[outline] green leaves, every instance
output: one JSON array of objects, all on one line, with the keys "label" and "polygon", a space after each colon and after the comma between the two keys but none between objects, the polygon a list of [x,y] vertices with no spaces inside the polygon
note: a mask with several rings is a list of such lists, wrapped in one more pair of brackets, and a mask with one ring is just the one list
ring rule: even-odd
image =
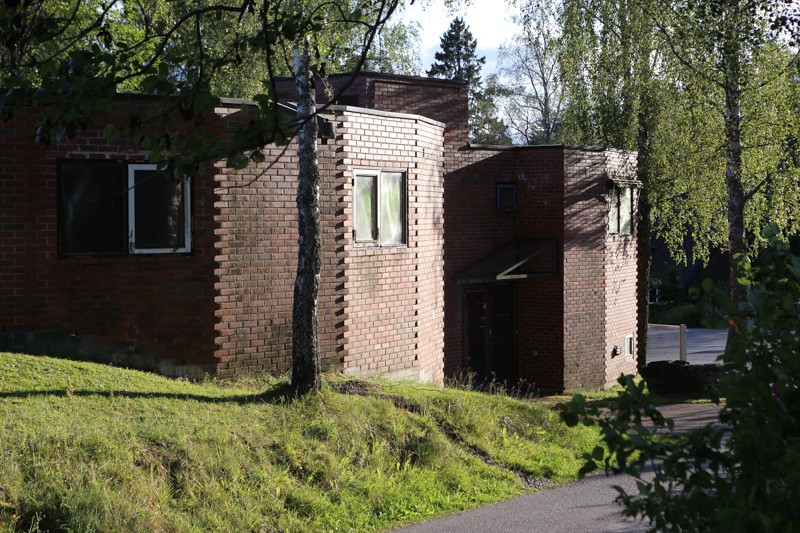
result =
[{"label": "green leaves", "polygon": [[[672,421],[665,420],[642,393],[644,389],[630,376],[619,378],[624,389],[606,417],[587,413],[580,400],[559,406],[563,417],[581,420],[585,417],[598,426],[609,451],[604,464],[607,471],[625,471],[637,478],[638,494],[628,494],[622,488],[618,500],[625,505],[625,515],[647,518],[654,529],[661,531],[752,531],[779,532],[793,530],[800,521],[800,512],[794,502],[800,488],[800,423],[800,347],[796,333],[800,322],[792,304],[800,299],[800,279],[791,272],[798,262],[773,227],[761,233],[768,246],[757,260],[744,270],[750,289],[747,303],[737,306],[709,281],[703,284],[703,290],[718,310],[732,321],[738,333],[726,355],[725,368],[732,373],[719,382],[727,400],[719,414],[720,425],[704,428],[682,437],[674,436]],[[645,465],[655,465],[653,482],[640,479]],[[587,454],[585,470],[590,471],[598,464],[597,456]],[[655,429],[650,429],[642,423],[647,418]],[[659,432],[665,426],[668,433]]]}]

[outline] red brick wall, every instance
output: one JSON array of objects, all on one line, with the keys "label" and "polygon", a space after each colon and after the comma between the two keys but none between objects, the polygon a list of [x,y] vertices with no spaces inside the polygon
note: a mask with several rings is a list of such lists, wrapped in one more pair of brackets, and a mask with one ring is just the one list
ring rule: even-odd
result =
[{"label": "red brick wall", "polygon": [[[193,212],[193,249],[189,255],[59,256],[58,247],[56,193],[57,159],[97,159],[145,162],[147,155],[132,145],[130,132],[124,131],[132,115],[144,116],[145,111],[158,107],[158,100],[121,96],[113,101],[111,112],[91,116],[72,138],[46,146],[34,142],[38,113],[31,108],[3,123],[0,133],[0,328],[0,342],[11,348],[19,346],[15,334],[37,332],[32,351],[51,351],[56,345],[44,342],[48,339],[59,342],[64,352],[88,353],[128,365],[174,373],[200,374],[214,370],[214,298],[216,294],[213,262],[216,219],[211,175],[196,176],[192,182]],[[107,143],[103,133],[107,124],[114,124],[122,131],[114,142]]]},{"label": "red brick wall", "polygon": [[[338,130],[343,148],[337,181],[341,191],[341,209],[347,216],[343,217],[342,254],[344,258],[343,277],[346,288],[344,295],[344,372],[355,375],[385,374],[441,382],[443,375],[441,355],[443,344],[442,250],[443,246],[442,210],[443,195],[442,174],[442,125],[427,120],[392,114],[349,109],[337,112]],[[406,173],[408,234],[406,245],[381,247],[356,245],[353,240],[352,180],[354,169],[399,169]]]},{"label": "red brick wall", "polygon": [[[564,224],[562,147],[527,147],[501,150],[466,150],[459,152],[462,167],[445,176],[445,299],[445,364],[446,372],[452,374],[462,369],[464,347],[462,340],[463,317],[462,300],[463,286],[454,279],[455,274],[516,237],[562,239]],[[563,324],[562,277],[556,276],[516,281],[517,335],[517,376],[539,388],[562,389],[563,367]],[[512,183],[517,185],[517,212],[498,212],[496,205],[496,183]],[[557,265],[558,251],[552,262]]]},{"label": "red brick wall", "polygon": [[[606,385],[614,385],[620,374],[637,374],[636,351],[637,305],[637,241],[634,227],[634,233],[628,236],[606,234],[606,310],[605,373]],[[606,150],[608,176],[631,180],[636,178],[636,154],[614,150]],[[625,359],[625,337],[630,334],[634,335],[633,358]],[[612,353],[615,346],[619,347],[622,352],[619,356]],[[634,194],[634,210],[639,196]]]},{"label": "red brick wall", "polygon": [[[337,123],[337,140],[320,141],[318,156],[322,178],[320,201],[323,231],[322,269],[318,310],[323,366],[342,366],[345,372],[356,374],[390,373],[442,381],[440,350],[442,343],[441,262],[441,125],[417,118],[378,113],[337,110],[332,118]],[[297,249],[296,194],[297,172],[296,145],[290,145],[287,151],[271,147],[266,162],[243,171],[222,170],[218,178],[219,238],[218,355],[222,374],[288,370],[291,365],[291,313]],[[354,168],[401,169],[407,173],[408,203],[408,245],[399,247],[357,247],[353,245],[352,177]],[[235,126],[239,108],[218,109]]]},{"label": "red brick wall", "polygon": [[[1,245],[0,324],[5,339],[18,332],[59,332],[62,342],[77,331],[81,349],[91,337],[96,357],[107,349],[117,362],[177,374],[199,374],[217,369],[223,376],[245,372],[280,371],[290,369],[292,293],[297,251],[296,208],[295,204],[297,173],[296,146],[265,148],[268,162],[237,172],[222,164],[193,179],[193,252],[187,255],[59,257],[57,251],[56,163],[59,158],[140,161],[147,155],[136,150],[125,133],[110,145],[102,137],[108,119],[93,121],[71,141],[46,148],[25,137],[33,131],[33,117],[22,117],[0,132],[0,144],[3,148]],[[382,113],[339,110],[333,119],[339,123],[336,140],[319,140],[323,260],[319,301],[320,342],[325,366],[341,365],[352,374],[391,373],[437,381],[442,380],[443,310],[442,281],[442,125],[426,119]],[[352,175],[354,167],[403,169],[407,174],[408,244],[400,247],[360,248],[352,244]],[[220,106],[210,130],[224,140],[246,119],[238,106]],[[120,98],[115,103],[110,120],[127,125],[131,113],[142,113],[159,104],[153,100]],[[37,337],[44,352],[56,354],[52,344],[42,345],[43,333]]]},{"label": "red brick wall", "polygon": [[603,149],[564,148],[565,185],[564,212],[565,221],[564,238],[564,387],[568,389],[586,387],[600,387],[604,385],[604,358],[606,318],[605,305],[606,228],[608,212],[606,189],[606,159]]},{"label": "red brick wall", "polygon": [[[323,104],[329,102],[329,95],[334,94],[350,83],[342,94],[346,97],[356,97],[358,107],[394,112],[417,114],[441,122],[445,124],[445,146],[444,163],[445,173],[461,166],[461,155],[456,152],[468,145],[468,94],[467,85],[462,82],[421,77],[401,76],[364,72],[354,79],[349,75],[331,75],[324,81],[318,78],[316,82],[317,104]],[[296,92],[294,79],[279,79],[276,83],[277,88],[288,95],[288,100],[294,100]]]},{"label": "red brick wall", "polygon": [[[293,284],[296,272],[298,239],[296,198],[298,168],[296,142],[286,147],[265,147],[266,162],[240,170],[227,169],[222,162],[216,180],[218,218],[217,255],[218,295],[215,301],[217,308],[217,348],[215,355],[219,360],[219,374],[226,375],[253,372],[282,372],[291,368]],[[336,299],[337,267],[335,235],[337,197],[331,180],[333,152],[332,145],[323,140],[318,143],[318,159],[322,176],[320,203],[322,226],[322,270],[319,294],[319,332],[323,363],[326,367],[336,362],[337,317],[330,311],[330,303]],[[239,106],[220,107],[215,111],[225,118],[222,135],[233,134],[247,117],[241,114]]]}]

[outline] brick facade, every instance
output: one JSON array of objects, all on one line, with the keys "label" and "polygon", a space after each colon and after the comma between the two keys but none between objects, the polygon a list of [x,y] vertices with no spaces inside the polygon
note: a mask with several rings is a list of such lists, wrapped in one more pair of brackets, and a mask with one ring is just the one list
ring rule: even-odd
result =
[{"label": "brick facade", "polygon": [[[605,314],[608,318],[606,322],[605,367],[605,381],[607,386],[616,384],[616,379],[622,374],[637,374],[636,349],[638,342],[636,338],[637,324],[637,244],[635,229],[632,235],[616,235],[608,234],[606,240],[606,297]],[[634,154],[615,151],[606,151],[609,177],[619,177],[624,180],[635,174],[636,158]],[[632,337],[632,354],[626,357],[625,344],[627,335]],[[639,196],[634,193],[634,213]],[[622,353],[616,355],[614,347],[619,348]]]},{"label": "brick facade", "polygon": [[104,137],[105,125],[128,126],[132,114],[159,108],[160,101],[141,97],[119,97],[102,121],[90,120],[71,139],[47,146],[35,142],[37,113],[28,109],[0,128],[0,268],[0,333],[3,346],[41,353],[82,355],[157,370],[167,374],[198,375],[215,370],[215,300],[217,293],[214,263],[216,234],[219,226],[213,182],[208,175],[196,176],[192,182],[193,208],[193,250],[191,254],[78,256],[64,256],[59,253],[57,198],[57,169],[59,160],[146,162],[147,153],[134,146],[130,134],[122,133],[110,144]]},{"label": "brick facade", "polygon": [[[146,162],[147,153],[136,150],[128,133],[108,144],[102,134],[107,124],[115,123],[122,132],[132,116],[159,107],[159,99],[118,97],[110,114],[89,118],[84,129],[71,139],[47,147],[34,143],[36,113],[31,109],[0,131],[3,154],[0,259],[0,345],[36,353],[77,355],[175,375],[200,376],[204,373],[280,372],[290,368],[292,290],[296,263],[297,229],[295,200],[297,172],[296,147],[265,147],[266,162],[243,170],[228,169],[223,162],[192,179],[192,249],[190,253],[150,255],[65,255],[58,252],[57,169],[60,160],[96,160]],[[337,107],[326,115],[336,126],[336,138],[319,140],[323,260],[319,298],[320,342],[324,367],[338,367],[351,374],[384,373],[435,381],[442,380],[443,311],[442,284],[442,124],[419,116]],[[395,247],[361,246],[353,244],[352,183],[355,168],[399,170],[406,175],[407,243]],[[205,125],[224,141],[245,119],[240,102],[222,103]]]},{"label": "brick facade", "polygon": [[[636,155],[609,149],[566,146],[502,147],[469,146],[466,85],[460,82],[364,73],[355,78],[332,76],[327,88],[318,82],[318,102],[353,81],[323,114],[335,127],[335,138],[319,140],[323,260],[318,309],[323,366],[355,375],[386,374],[434,382],[461,371],[481,371],[502,373],[545,390],[602,386],[614,381],[620,372],[635,372],[635,356],[625,356],[626,336],[636,330],[636,237],[609,234],[609,180],[634,180]],[[34,143],[35,112],[20,115],[0,128],[0,231],[0,347],[43,353],[73,353],[176,375],[282,372],[290,368],[292,292],[296,261],[296,147],[265,147],[266,162],[240,171],[217,165],[192,179],[192,251],[188,254],[72,256],[59,253],[57,199],[58,161],[80,159],[145,161],[147,154],[138,150],[127,133],[108,144],[102,132],[110,122],[124,132],[130,117],[158,107],[162,100],[122,95],[113,102],[111,114],[91,117],[73,138],[47,147]],[[402,172],[406,181],[406,241],[401,245],[365,245],[354,242],[353,176],[360,170]],[[224,141],[248,118],[238,102],[222,100],[203,125]],[[516,209],[498,209],[498,184],[516,189]],[[294,92],[291,80],[278,81],[278,91]]]}]

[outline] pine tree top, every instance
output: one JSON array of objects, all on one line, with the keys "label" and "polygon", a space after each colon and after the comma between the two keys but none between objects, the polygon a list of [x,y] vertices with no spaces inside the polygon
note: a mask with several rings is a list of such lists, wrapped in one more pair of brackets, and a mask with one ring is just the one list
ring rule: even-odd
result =
[{"label": "pine tree top", "polygon": [[477,41],[473,36],[461,17],[456,17],[451,23],[450,27],[442,36],[440,40],[441,51],[435,53],[435,61],[427,72],[428,76],[439,77],[468,82],[471,89],[477,89],[480,83],[480,71],[485,61],[485,56],[477,57],[475,53]]}]

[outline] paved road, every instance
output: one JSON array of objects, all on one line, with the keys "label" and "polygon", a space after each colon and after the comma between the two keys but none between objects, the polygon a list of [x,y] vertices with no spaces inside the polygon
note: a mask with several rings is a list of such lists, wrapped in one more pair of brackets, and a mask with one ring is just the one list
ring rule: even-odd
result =
[{"label": "paved road", "polygon": [[[644,532],[648,524],[621,516],[621,508],[613,502],[617,494],[611,485],[620,485],[630,492],[636,492],[636,487],[633,478],[626,476],[607,477],[603,474],[596,474],[585,479],[555,488],[525,495],[495,504],[395,530],[404,533],[487,533],[492,532],[523,533],[538,533]],[[716,421],[718,406],[711,404],[666,406],[661,410],[667,416],[674,419],[677,427],[686,432]]]},{"label": "paved road", "polygon": [[[716,358],[724,352],[727,336],[727,330],[714,330],[699,328],[688,328],[687,333],[687,361],[692,364],[704,364],[716,362]],[[677,329],[673,330],[651,330],[648,345],[648,362],[663,360],[675,360],[679,358],[679,334]]]}]

